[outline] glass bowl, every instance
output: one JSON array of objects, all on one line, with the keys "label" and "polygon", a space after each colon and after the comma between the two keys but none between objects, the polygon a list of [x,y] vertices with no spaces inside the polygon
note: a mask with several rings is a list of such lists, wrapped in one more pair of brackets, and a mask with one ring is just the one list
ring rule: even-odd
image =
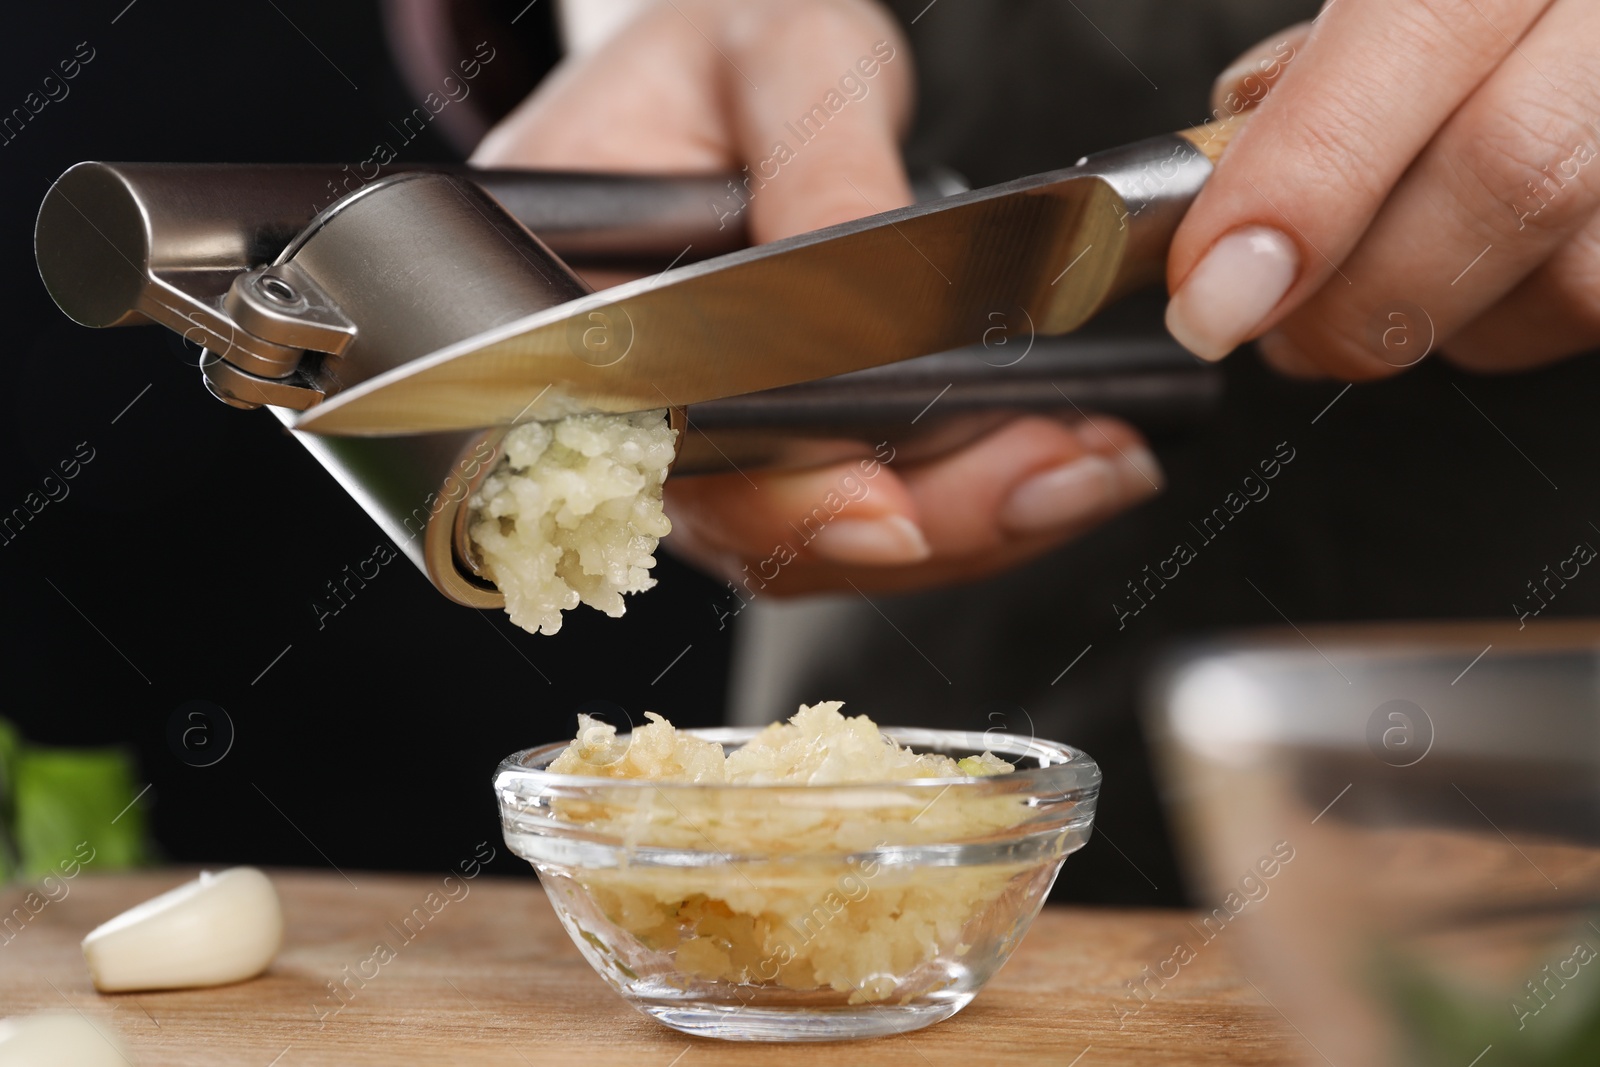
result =
[{"label": "glass bowl", "polygon": [[[946,1019],[966,1005],[1009,957],[1037,913],[1065,858],[1088,841],[1102,776],[1090,756],[1066,745],[1008,734],[886,728],[884,734],[905,747],[959,758],[988,750],[1018,767],[1012,774],[841,785],[703,785],[556,774],[545,770],[568,742],[522,750],[501,763],[494,782],[507,846],[534,866],[563,925],[580,951],[607,983],[644,1014],[687,1033],[733,1040],[842,1040],[909,1031]],[[684,731],[732,750],[755,735],[754,728]]]}]

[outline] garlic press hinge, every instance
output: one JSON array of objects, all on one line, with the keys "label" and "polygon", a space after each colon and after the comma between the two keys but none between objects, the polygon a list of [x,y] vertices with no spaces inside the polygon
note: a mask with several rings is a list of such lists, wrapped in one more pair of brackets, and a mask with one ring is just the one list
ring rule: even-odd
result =
[{"label": "garlic press hinge", "polygon": [[305,271],[291,261],[242,271],[234,277],[221,303],[228,322],[239,334],[288,351],[288,358],[263,359],[254,345],[230,344],[209,352],[201,367],[207,389],[229,406],[251,408],[267,405],[304,411],[337,390],[338,382],[328,358],[342,354],[356,337],[357,328]]}]

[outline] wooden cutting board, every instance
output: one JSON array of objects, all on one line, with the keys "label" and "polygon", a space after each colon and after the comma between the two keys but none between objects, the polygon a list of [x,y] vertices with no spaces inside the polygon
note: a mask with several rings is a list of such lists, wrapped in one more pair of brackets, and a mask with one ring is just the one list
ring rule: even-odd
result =
[{"label": "wooden cutting board", "polygon": [[[86,931],[125,908],[193,876],[193,871],[165,870],[104,877],[83,874],[23,924],[13,914],[0,942],[0,1015],[77,1010],[116,1029],[145,1065],[221,1065],[570,1064],[592,1067],[707,1067],[764,1060],[792,1067],[827,1064],[973,1067],[991,1063],[1077,1065],[1269,1065],[1293,1061],[1305,1046],[1241,976],[1223,940],[1204,947],[1156,997],[1135,1013],[1126,982],[1170,956],[1176,940],[1195,940],[1185,912],[1047,907],[1009,963],[969,1007],[948,1021],[910,1034],[845,1044],[759,1046],[685,1037],[633,1011],[594,974],[561,929],[535,878],[477,878],[467,895],[447,904],[341,1006],[326,986],[369,958],[377,941],[398,942],[392,929],[441,886],[442,877],[272,871],[287,917],[286,945],[265,977],[209,990],[109,995],[94,992],[77,946]],[[22,906],[27,886],[0,891],[3,913]]]}]

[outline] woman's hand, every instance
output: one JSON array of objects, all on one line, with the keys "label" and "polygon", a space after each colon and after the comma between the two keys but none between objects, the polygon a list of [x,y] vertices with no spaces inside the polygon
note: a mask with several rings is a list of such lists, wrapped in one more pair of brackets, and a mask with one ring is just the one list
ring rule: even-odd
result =
[{"label": "woman's hand", "polygon": [[[790,148],[789,156],[749,200],[748,229],[755,241],[767,241],[905,205],[911,198],[898,147],[913,101],[912,61],[904,40],[889,15],[868,0],[671,0],[651,6],[595,52],[568,60],[480,145],[473,162],[485,165],[656,172],[772,169],[777,142]],[[770,591],[909,589],[977,577],[1033,557],[1157,491],[1162,474],[1134,429],[1099,416],[1069,426],[1043,417],[1018,418],[952,454],[917,465],[850,462],[800,471],[758,471],[671,480],[666,488],[674,551],[733,581],[755,573]],[[789,129],[821,105],[829,118],[802,144]],[[618,279],[589,277],[598,286]]]},{"label": "woman's hand", "polygon": [[[1265,95],[1180,228],[1169,259],[1169,329],[1192,351],[1212,360],[1256,336],[1267,360],[1289,373],[1367,379],[1390,375],[1434,350],[1462,366],[1488,371],[1520,370],[1600,345],[1600,5],[1587,0],[1332,0],[1309,30],[1299,26],[1254,50],[1219,79],[1217,102],[1224,112]],[[1264,75],[1276,75],[1270,95],[1244,88],[1263,85]]]}]

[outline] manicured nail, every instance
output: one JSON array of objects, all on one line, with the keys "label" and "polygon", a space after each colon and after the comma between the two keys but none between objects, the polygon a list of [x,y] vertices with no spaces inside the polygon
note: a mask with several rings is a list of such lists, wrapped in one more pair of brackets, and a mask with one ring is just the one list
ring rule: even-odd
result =
[{"label": "manicured nail", "polygon": [[1165,477],[1158,460],[1148,449],[1141,447],[1125,448],[1116,456],[1115,465],[1119,473],[1124,500],[1140,500],[1158,493],[1165,485]]},{"label": "manicured nail", "polygon": [[[1225,69],[1215,77],[1211,91],[1212,106],[1220,109],[1225,103],[1225,97],[1240,82],[1247,76],[1258,73],[1257,68],[1260,58],[1252,53],[1239,58],[1235,63]],[[1245,104],[1252,105],[1258,101],[1246,99]]]},{"label": "manicured nail", "polygon": [[920,562],[932,554],[921,529],[905,516],[890,516],[879,519],[837,519],[822,528],[810,542],[811,549],[818,555],[835,562],[875,565],[890,565]]},{"label": "manicured nail", "polygon": [[1119,475],[1113,463],[1097,455],[1087,455],[1067,464],[1032,475],[1015,488],[1000,511],[999,520],[1004,527],[1015,533],[1035,533],[1056,529],[1089,519],[1108,511],[1122,495]]},{"label": "manicured nail", "polygon": [[1298,249],[1286,235],[1270,227],[1252,226],[1232,232],[1216,242],[1169,301],[1165,317],[1167,329],[1177,341],[1199,357],[1213,361],[1221,359],[1251,335],[1292,286],[1298,269]]}]

